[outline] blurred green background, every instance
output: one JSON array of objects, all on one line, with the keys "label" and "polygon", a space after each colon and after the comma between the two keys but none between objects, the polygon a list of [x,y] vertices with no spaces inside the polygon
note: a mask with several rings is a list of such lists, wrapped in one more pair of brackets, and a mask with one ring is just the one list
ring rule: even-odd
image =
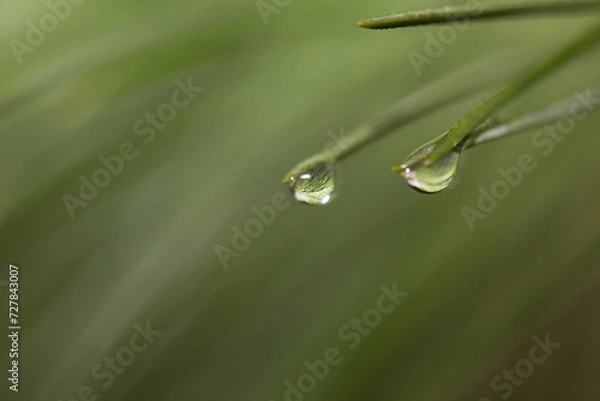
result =
[{"label": "blurred green background", "polygon": [[[563,400],[596,401],[600,398],[600,270],[599,112],[579,122],[548,156],[531,144],[534,131],[474,149],[464,156],[457,186],[433,197],[415,193],[390,169],[413,149],[444,131],[484,96],[483,92],[443,109],[390,135],[341,164],[339,196],[326,208],[294,204],[280,179],[296,162],[324,148],[329,132],[347,132],[400,98],[465,65],[499,51],[542,57],[599,19],[593,16],[474,23],[417,75],[407,56],[412,51],[424,54],[428,33],[437,38],[440,26],[376,32],[356,28],[357,20],[390,12],[446,5],[444,1],[266,1],[277,10],[263,19],[254,1],[84,1],[64,7],[54,29],[36,38],[39,44],[15,52],[16,40],[27,45],[28,20],[38,27],[55,2],[6,0],[0,3],[0,178],[1,280],[7,280],[9,262],[20,268],[20,392],[14,395],[3,376],[2,400],[294,400]],[[554,75],[509,107],[513,111],[529,110],[600,82],[600,49],[594,50]],[[512,166],[527,152],[538,165],[487,217],[469,228],[460,210],[464,205],[476,207],[480,186],[487,190],[500,178],[497,169]],[[89,179],[103,166],[99,158],[114,155],[129,141],[137,152],[85,206],[75,208],[73,219],[64,203],[64,194],[79,197],[81,175]],[[234,231],[256,217],[251,208],[268,206],[279,192],[288,199],[271,224],[223,268],[215,246],[230,247]],[[178,82],[204,88],[153,136],[136,134],[135,122],[172,100]],[[494,389],[489,382],[529,357],[530,348],[546,336],[562,345],[520,383]],[[409,294],[354,344],[342,334],[352,319],[371,318],[385,287],[393,288]],[[321,361],[333,346],[344,359],[312,384],[304,361]],[[142,351],[139,331],[148,324],[158,333]],[[4,334],[0,361],[7,378],[9,341]],[[309,390],[286,394],[286,381]],[[118,368],[106,368],[113,357]],[[7,300],[5,284],[0,293]]]}]

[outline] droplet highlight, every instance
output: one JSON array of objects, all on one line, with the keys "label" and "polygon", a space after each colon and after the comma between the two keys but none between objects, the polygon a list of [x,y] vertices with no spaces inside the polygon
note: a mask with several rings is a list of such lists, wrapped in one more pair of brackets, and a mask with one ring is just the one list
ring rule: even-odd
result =
[{"label": "droplet highlight", "polygon": [[309,205],[324,205],[330,202],[334,194],[336,183],[336,172],[333,163],[323,163],[312,169],[303,173],[296,177],[290,177],[290,181],[289,186],[294,197],[297,201]]}]

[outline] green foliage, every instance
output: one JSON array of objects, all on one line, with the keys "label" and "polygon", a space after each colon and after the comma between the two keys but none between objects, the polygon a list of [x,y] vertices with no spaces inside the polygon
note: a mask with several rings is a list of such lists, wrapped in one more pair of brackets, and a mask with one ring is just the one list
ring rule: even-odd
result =
[{"label": "green foliage", "polygon": [[[547,358],[521,386],[511,385],[511,400],[596,400],[600,387],[593,373],[598,371],[598,306],[599,214],[598,112],[547,133],[544,127],[463,152],[457,187],[429,198],[412,192],[388,168],[408,152],[444,131],[489,93],[532,63],[551,54],[598,19],[596,14],[471,24],[451,41],[442,42],[445,24],[383,33],[356,28],[355,20],[393,10],[445,6],[441,0],[313,1],[78,1],[67,2],[40,0],[5,0],[0,4],[0,164],[0,297],[6,306],[9,262],[20,267],[21,387],[18,397],[7,389],[9,337],[0,342],[0,364],[5,367],[0,399],[36,401],[84,399],[103,401],[221,400],[282,401],[287,387],[327,360],[329,369],[304,401],[410,400],[415,401],[496,399],[507,392],[503,369],[513,368],[547,332],[560,346]],[[325,147],[329,131],[342,132],[349,132],[338,148],[348,150],[335,181],[340,196],[324,208],[298,206],[279,180],[295,161]],[[491,117],[485,127],[501,127],[525,111],[546,109],[549,103],[598,84],[598,50],[578,58]],[[375,127],[378,134],[365,153],[352,139],[355,127]],[[57,4],[62,6],[55,30],[35,35]],[[425,62],[417,73],[409,55],[418,53]],[[489,384],[499,374],[504,390],[496,393]],[[394,104],[389,115],[368,120]]]}]

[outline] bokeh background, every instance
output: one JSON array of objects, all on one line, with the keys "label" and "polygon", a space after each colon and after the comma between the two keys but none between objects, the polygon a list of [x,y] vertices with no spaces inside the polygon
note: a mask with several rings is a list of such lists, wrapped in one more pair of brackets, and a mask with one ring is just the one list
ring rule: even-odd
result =
[{"label": "bokeh background", "polygon": [[[390,168],[418,146],[442,132],[485,95],[485,91],[443,108],[375,143],[338,166],[341,182],[337,199],[325,208],[294,204],[280,179],[296,162],[322,149],[330,131],[345,133],[404,96],[468,64],[497,52],[542,57],[599,19],[594,15],[476,23],[463,32],[418,76],[406,56],[412,51],[424,54],[428,33],[437,37],[440,26],[380,32],[357,29],[356,20],[392,12],[449,4],[439,0],[315,1],[268,2],[278,10],[263,20],[254,1],[83,1],[19,61],[11,47],[12,39],[26,44],[29,19],[36,25],[51,10],[45,0],[6,0],[0,3],[0,261],[0,280],[7,280],[9,262],[20,267],[20,394],[10,393],[4,377],[1,400],[285,400],[286,380],[294,383],[308,371],[303,362],[323,359],[327,348],[338,348],[344,360],[310,391],[289,400],[502,400],[598,400],[600,396],[600,309],[599,112],[580,122],[547,157],[532,145],[533,131],[469,151],[462,162],[458,185],[442,194],[427,196],[412,191]],[[600,48],[570,64],[511,105],[507,112],[529,110],[600,82]],[[522,154],[531,153],[538,167],[471,231],[460,210],[463,205],[476,206],[480,186],[488,190],[500,177],[496,169],[514,166]],[[98,158],[115,154],[129,141],[139,153],[72,219],[62,199],[65,194],[78,196],[81,175],[89,178],[102,165]],[[219,244],[230,249],[233,231],[255,217],[251,208],[269,205],[278,192],[286,195],[289,204],[250,246],[222,266],[214,249]],[[376,305],[383,287],[395,284],[409,295],[351,350],[338,330]],[[170,101],[179,79],[204,89],[147,143],[134,130],[135,121]],[[492,390],[490,380],[529,355],[535,337],[547,335],[561,346],[512,392]],[[125,355],[137,328],[148,325],[161,333],[105,386],[92,372],[106,358]],[[7,376],[9,339],[0,340],[3,377]]]}]

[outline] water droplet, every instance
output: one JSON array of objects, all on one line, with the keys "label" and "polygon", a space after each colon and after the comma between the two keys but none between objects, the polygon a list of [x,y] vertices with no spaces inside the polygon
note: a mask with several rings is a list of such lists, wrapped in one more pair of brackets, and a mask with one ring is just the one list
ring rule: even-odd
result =
[{"label": "water droplet", "polygon": [[289,185],[295,199],[300,202],[310,205],[323,205],[328,203],[332,198],[335,189],[336,181],[336,175],[335,168],[332,163],[323,163],[312,169],[299,175],[298,177],[290,177],[290,181]]},{"label": "water droplet", "polygon": [[461,154],[462,146],[459,146],[432,164],[427,166],[423,160],[416,164],[409,166],[405,164],[401,166],[401,173],[404,177],[408,185],[421,192],[428,193],[437,193],[449,187],[456,175]]}]

